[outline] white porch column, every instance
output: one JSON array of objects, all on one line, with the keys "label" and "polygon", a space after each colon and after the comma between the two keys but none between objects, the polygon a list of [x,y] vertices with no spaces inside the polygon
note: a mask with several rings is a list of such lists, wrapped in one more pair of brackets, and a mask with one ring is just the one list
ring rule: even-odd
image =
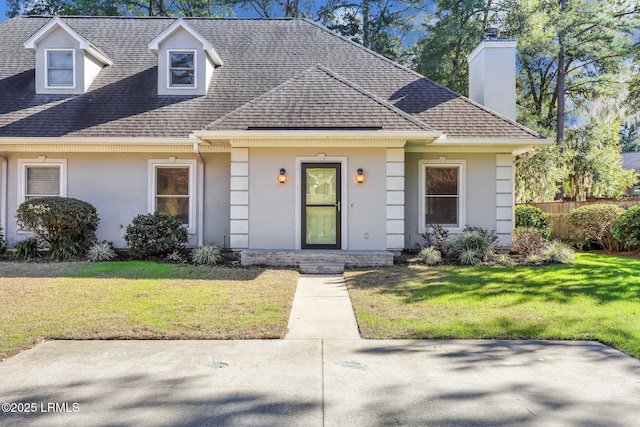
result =
[{"label": "white porch column", "polygon": [[230,245],[231,249],[245,249],[249,247],[249,160],[249,148],[231,148],[230,193]]},{"label": "white porch column", "polygon": [[514,223],[514,188],[515,178],[514,157],[510,154],[496,154],[496,232],[501,246],[510,246],[512,242],[512,234]]},{"label": "white porch column", "polygon": [[405,153],[404,148],[388,148],[386,162],[386,249],[392,251],[401,251],[404,247],[404,179],[404,163]]}]

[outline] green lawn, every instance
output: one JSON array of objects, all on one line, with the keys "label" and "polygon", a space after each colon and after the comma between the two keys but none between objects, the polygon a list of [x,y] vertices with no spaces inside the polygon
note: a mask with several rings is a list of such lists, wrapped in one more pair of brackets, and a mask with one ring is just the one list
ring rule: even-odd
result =
[{"label": "green lawn", "polygon": [[28,263],[0,262],[0,360],[45,339],[214,339],[282,338],[285,333],[298,275],[293,271],[252,268],[250,269],[163,264],[148,262],[78,263]]},{"label": "green lawn", "polygon": [[347,283],[361,333],[364,338],[468,338],[598,340],[640,359],[640,259],[578,252],[575,264],[531,267],[463,267],[449,266],[429,267],[415,265],[346,273]]}]

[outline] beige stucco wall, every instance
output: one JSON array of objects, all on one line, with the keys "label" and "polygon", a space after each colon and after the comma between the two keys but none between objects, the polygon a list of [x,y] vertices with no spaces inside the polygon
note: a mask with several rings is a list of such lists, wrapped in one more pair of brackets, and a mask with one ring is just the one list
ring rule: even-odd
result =
[{"label": "beige stucco wall", "polygon": [[[126,244],[123,237],[127,226],[136,215],[147,212],[149,184],[148,165],[150,159],[169,159],[167,154],[127,153],[94,153],[84,154],[42,153],[34,154],[7,154],[9,175],[7,186],[7,225],[6,236],[9,246],[29,236],[26,234],[17,232],[15,217],[18,201],[17,189],[18,159],[36,159],[40,156],[45,156],[49,159],[67,159],[67,196],[79,199],[90,203],[96,207],[100,220],[97,236],[99,241],[103,240],[112,241],[115,247],[124,248]],[[204,155],[205,166],[204,180],[205,202],[204,209],[204,242],[221,246],[228,241],[229,229],[229,153]],[[174,155],[179,159],[198,159],[194,154]],[[195,246],[197,242],[197,234],[190,234],[190,245]]]},{"label": "beige stucco wall", "polygon": [[[300,179],[297,158],[304,158],[306,162],[322,162],[322,156],[329,162],[333,163],[335,158],[344,158],[343,167],[346,171],[342,197],[343,225],[343,249],[356,250],[384,250],[386,246],[386,148],[336,148],[250,148],[249,153],[249,247],[253,249],[291,249],[300,247],[300,242],[296,242],[296,211],[301,209],[296,203],[296,183]],[[357,168],[362,168],[366,176],[366,182],[360,185],[355,182]],[[287,180],[286,184],[278,184],[277,179],[280,168],[286,168]]]},{"label": "beige stucco wall", "polygon": [[423,239],[418,231],[419,217],[419,161],[423,159],[438,159],[445,156],[447,160],[466,160],[466,225],[479,226],[489,230],[495,230],[496,226],[496,153],[486,154],[448,153],[407,153],[405,159],[405,190],[405,248],[415,248],[417,243],[423,244]]}]

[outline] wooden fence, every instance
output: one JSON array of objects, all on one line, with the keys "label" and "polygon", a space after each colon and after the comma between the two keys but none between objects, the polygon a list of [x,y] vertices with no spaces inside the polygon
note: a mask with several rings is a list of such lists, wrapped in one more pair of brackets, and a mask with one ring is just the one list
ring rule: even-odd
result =
[{"label": "wooden fence", "polygon": [[535,206],[541,209],[542,211],[551,215],[552,229],[553,236],[556,238],[568,238],[568,232],[565,219],[571,210],[582,206],[594,204],[615,204],[625,209],[635,205],[640,205],[640,198],[632,198],[634,199],[616,200],[607,199],[581,202],[570,201],[541,203],[530,203],[529,205]]}]

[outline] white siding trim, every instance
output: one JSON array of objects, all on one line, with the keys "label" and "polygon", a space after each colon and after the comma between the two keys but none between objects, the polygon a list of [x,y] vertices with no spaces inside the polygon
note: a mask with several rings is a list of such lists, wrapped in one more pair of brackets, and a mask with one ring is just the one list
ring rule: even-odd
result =
[{"label": "white siding trim", "polygon": [[231,148],[230,181],[230,248],[236,250],[249,248],[249,150],[246,148]]},{"label": "white siding trim", "polygon": [[404,243],[405,200],[404,195],[405,163],[404,165],[405,152],[404,148],[388,148],[386,154],[386,249],[394,251],[401,251],[404,247]]},{"label": "white siding trim", "polygon": [[496,154],[496,232],[501,246],[510,246],[512,242],[512,234],[514,222],[514,201],[513,197],[514,191],[514,174],[515,172],[513,164],[514,159],[512,155],[508,154]]}]

